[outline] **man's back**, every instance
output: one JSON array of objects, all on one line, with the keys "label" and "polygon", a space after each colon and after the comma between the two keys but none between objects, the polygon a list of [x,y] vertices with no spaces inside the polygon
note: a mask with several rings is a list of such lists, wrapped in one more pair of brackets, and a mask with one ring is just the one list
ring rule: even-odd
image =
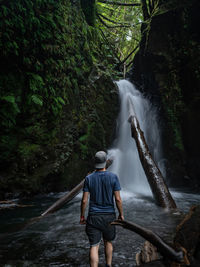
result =
[{"label": "man's back", "polygon": [[118,177],[113,173],[106,171],[96,171],[91,174],[87,176],[85,182],[84,186],[83,191],[88,192],[90,192],[90,198],[89,213],[115,213],[113,196],[114,195],[114,191],[118,191],[121,189],[119,184]]}]

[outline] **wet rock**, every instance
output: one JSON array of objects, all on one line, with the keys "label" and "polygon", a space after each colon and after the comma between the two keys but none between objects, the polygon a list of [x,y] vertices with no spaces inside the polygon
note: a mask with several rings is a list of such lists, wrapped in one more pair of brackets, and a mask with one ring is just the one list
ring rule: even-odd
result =
[{"label": "wet rock", "polygon": [[191,208],[189,212],[185,217],[181,223],[177,226],[176,235],[174,241],[174,243],[177,247],[180,246],[184,247],[186,249],[188,258],[191,263],[194,263],[200,259],[199,256],[199,252],[198,248],[200,247],[200,206],[196,206]]},{"label": "wet rock", "polygon": [[[148,266],[163,267],[183,267],[187,266],[196,267],[200,266],[200,254],[199,250],[200,246],[200,206],[196,206],[191,208],[189,212],[177,227],[175,237],[173,243],[174,247],[177,249],[183,248],[181,249],[185,252],[184,263],[178,263],[170,261],[166,258],[161,259],[154,261],[158,255],[155,254],[156,250],[151,248],[146,242],[140,253],[136,257],[138,265],[144,267]],[[144,260],[145,261],[151,261],[151,258],[153,261],[148,263],[142,264]],[[152,251],[152,256],[150,255]]]},{"label": "wet rock", "polygon": [[143,263],[146,263],[158,260],[160,258],[156,247],[152,245],[149,241],[145,241],[143,248],[142,247],[141,252],[136,254],[136,262],[137,266],[142,266]]},{"label": "wet rock", "polygon": [[[143,33],[140,48],[134,59],[134,63],[131,71],[129,77],[139,88],[143,92],[150,98],[154,105],[158,107],[162,121],[164,151],[170,163],[172,170],[167,175],[171,185],[176,186],[184,185],[187,186],[200,185],[199,175],[200,171],[199,163],[200,154],[199,150],[200,144],[200,100],[199,89],[200,85],[199,66],[200,50],[197,48],[200,40],[198,27],[200,18],[197,11],[200,7],[199,1],[195,0],[182,2],[173,0],[174,1],[165,1],[164,5],[160,0],[157,10],[158,14],[153,15],[148,25],[142,25],[147,28]],[[191,177],[190,181],[183,178],[185,176]]]}]

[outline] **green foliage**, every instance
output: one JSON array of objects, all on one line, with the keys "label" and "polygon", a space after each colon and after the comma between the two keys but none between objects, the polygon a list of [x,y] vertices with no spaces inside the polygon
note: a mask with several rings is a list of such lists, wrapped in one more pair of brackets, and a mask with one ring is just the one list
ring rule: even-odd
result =
[{"label": "green foliage", "polygon": [[182,140],[182,133],[180,123],[183,112],[184,113],[185,109],[185,105],[183,99],[181,88],[179,84],[179,79],[177,73],[177,72],[174,68],[174,61],[170,59],[168,59],[168,66],[169,66],[171,70],[168,74],[168,81],[164,88],[163,89],[162,95],[162,99],[165,109],[167,113],[167,117],[170,125],[173,132],[174,142],[175,148],[176,146],[179,150],[184,151],[184,146]]},{"label": "green foliage", "polygon": [[[113,51],[122,61],[132,52],[134,48],[138,46],[141,39],[141,24],[143,20],[141,6],[126,6],[110,5],[103,3],[97,1],[98,23],[98,25],[102,32],[104,38],[107,43],[107,48],[109,52]],[[135,54],[137,50],[130,56],[126,64],[127,65],[132,61]],[[126,1],[122,0],[121,3],[126,3]]]},{"label": "green foliage", "polygon": [[33,153],[38,152],[40,150],[40,146],[37,144],[35,144],[29,143],[25,141],[25,142],[19,144],[18,148],[18,152],[20,155],[20,156],[24,158],[24,157],[26,158],[33,155]]},{"label": "green foliage", "polygon": [[31,98],[32,102],[36,104],[36,105],[43,106],[43,101],[41,97],[37,95],[31,95]]},{"label": "green foliage", "polygon": [[167,114],[168,118],[171,128],[173,131],[174,139],[174,143],[175,147],[177,147],[180,151],[184,151],[184,146],[182,140],[182,135],[179,121],[177,115],[177,113],[171,109],[169,108],[171,107],[167,107]]},{"label": "green foliage", "polygon": [[86,134],[82,135],[79,139],[81,151],[81,155],[83,159],[87,158],[89,151],[89,147],[88,143],[89,143],[91,138],[93,134],[93,130],[95,126],[95,125],[94,121],[93,123],[89,124],[88,123],[87,130]]},{"label": "green foliage", "polygon": [[[97,27],[92,27],[87,24],[95,25],[95,0],[88,10],[91,1],[87,1],[88,7],[81,5],[85,15],[85,18],[78,1],[48,0],[11,0],[2,2],[0,6],[0,124],[1,131],[0,136],[0,150],[1,170],[5,171],[4,162],[8,166],[17,166],[13,169],[8,167],[8,172],[12,169],[11,177],[19,184],[29,188],[33,187],[36,180],[36,174],[30,177],[30,172],[34,172],[39,164],[44,165],[45,172],[41,172],[41,176],[48,175],[45,164],[59,160],[59,163],[51,166],[58,166],[52,171],[59,171],[67,165],[72,157],[72,152],[79,157],[73,158],[88,160],[93,154],[95,150],[105,145],[106,135],[104,128],[108,115],[102,123],[99,115],[106,106],[104,98],[97,96],[101,94],[114,99],[109,94],[112,83],[107,86],[104,81],[116,78],[117,72],[112,70],[119,61],[110,49]],[[22,180],[23,175],[28,176]],[[104,80],[98,83],[104,76]]]},{"label": "green foliage", "polygon": [[0,112],[1,123],[2,127],[6,127],[11,128],[14,124],[15,126],[16,121],[16,117],[20,111],[20,110],[16,101],[16,97],[12,95],[3,95],[5,96],[0,96],[0,103],[1,107]]}]

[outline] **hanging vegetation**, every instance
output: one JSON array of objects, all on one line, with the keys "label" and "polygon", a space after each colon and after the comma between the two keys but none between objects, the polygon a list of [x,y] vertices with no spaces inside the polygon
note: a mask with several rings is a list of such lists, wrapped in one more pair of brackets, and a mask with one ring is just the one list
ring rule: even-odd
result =
[{"label": "hanging vegetation", "polygon": [[[79,1],[49,0],[13,0],[2,2],[0,6],[0,126],[1,130],[0,137],[0,176],[5,178],[0,180],[0,193],[10,188],[28,191],[49,190],[56,179],[60,177],[57,187],[62,183],[66,186],[72,186],[77,181],[72,181],[76,175],[72,173],[75,163],[84,173],[84,170],[79,162],[87,160],[96,148],[102,149],[109,141],[112,129],[111,119],[117,111],[117,107],[112,112],[108,112],[108,102],[117,102],[117,97],[111,77],[117,77],[117,73],[113,71],[113,65],[118,64],[118,60],[109,49],[98,29],[87,25]],[[80,173],[76,180],[83,179]],[[68,179],[64,174],[67,167]],[[107,115],[104,119],[104,111]]]},{"label": "hanging vegetation", "polygon": [[110,49],[114,50],[121,62],[119,66],[123,67],[124,64],[127,67],[129,67],[138,48],[141,37],[141,32],[140,30],[143,19],[142,11],[141,7],[141,3],[130,3],[130,1],[123,0],[119,2],[115,1],[107,1],[97,0],[97,10],[98,26],[100,29],[104,38],[110,45]]}]

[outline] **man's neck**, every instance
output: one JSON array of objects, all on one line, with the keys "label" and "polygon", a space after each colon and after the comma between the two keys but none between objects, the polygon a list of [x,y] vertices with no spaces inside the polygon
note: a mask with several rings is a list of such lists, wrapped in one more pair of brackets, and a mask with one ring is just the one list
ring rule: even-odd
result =
[{"label": "man's neck", "polygon": [[106,171],[106,168],[101,168],[103,169],[98,169],[94,170],[98,172],[99,171]]}]

